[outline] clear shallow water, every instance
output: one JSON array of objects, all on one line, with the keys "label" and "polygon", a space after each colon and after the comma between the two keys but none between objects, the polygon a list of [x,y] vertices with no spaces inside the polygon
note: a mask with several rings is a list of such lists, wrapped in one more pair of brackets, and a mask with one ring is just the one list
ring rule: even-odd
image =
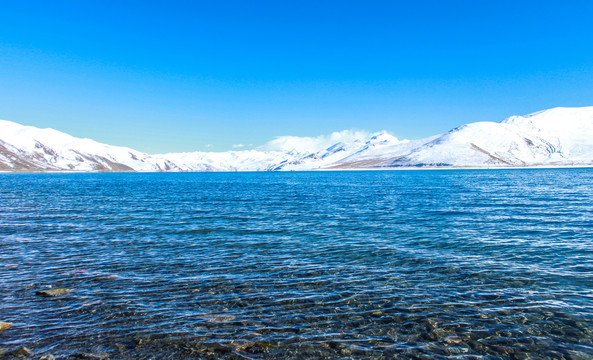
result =
[{"label": "clear shallow water", "polygon": [[[586,169],[537,170],[149,174],[0,174],[0,320],[14,323],[13,327],[0,333],[0,347],[12,351],[23,344],[37,356],[52,354],[60,359],[83,353],[101,354],[113,359],[250,358],[254,359],[295,358],[544,358],[593,359],[593,169]],[[35,294],[49,287],[73,289],[69,295],[49,299]]]}]

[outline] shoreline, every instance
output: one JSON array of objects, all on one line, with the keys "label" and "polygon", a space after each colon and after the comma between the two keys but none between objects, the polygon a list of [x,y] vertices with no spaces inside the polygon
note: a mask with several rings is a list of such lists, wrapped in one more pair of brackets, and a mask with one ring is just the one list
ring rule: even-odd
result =
[{"label": "shoreline", "polygon": [[230,171],[226,170],[202,171],[103,171],[89,171],[83,170],[79,171],[73,170],[0,170],[0,174],[88,174],[111,173],[137,173],[141,174],[166,173],[242,173],[291,172],[310,172],[319,171],[323,172],[340,171],[407,171],[412,170],[416,171],[429,170],[427,171],[436,170],[505,170],[538,169],[554,169],[593,168],[593,164],[587,165],[545,165],[523,166],[490,166],[486,167],[474,166],[422,166],[388,167],[352,168],[323,168],[295,170],[244,170]]}]

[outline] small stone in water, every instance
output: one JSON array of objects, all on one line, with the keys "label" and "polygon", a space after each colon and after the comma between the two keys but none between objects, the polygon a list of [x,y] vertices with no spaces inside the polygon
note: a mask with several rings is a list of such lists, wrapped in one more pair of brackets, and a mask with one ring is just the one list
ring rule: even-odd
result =
[{"label": "small stone in water", "polygon": [[512,348],[505,346],[493,346],[492,348],[496,351],[505,355],[509,355],[514,353],[514,351]]},{"label": "small stone in water", "polygon": [[350,349],[342,349],[341,348],[340,353],[345,356],[349,356],[353,353],[352,352]]},{"label": "small stone in water", "polygon": [[83,353],[80,353],[73,356],[74,359],[84,359],[99,360],[103,360],[108,358],[108,356],[104,354]]},{"label": "small stone in water", "polygon": [[253,345],[255,347],[257,347],[265,349],[273,348],[278,346],[278,345],[270,343],[262,342],[254,342]]},{"label": "small stone in water", "polygon": [[439,340],[443,339],[451,334],[451,333],[446,331],[442,329],[434,329],[426,335],[427,338],[431,340]]},{"label": "small stone in water", "polygon": [[50,354],[51,355],[46,355],[39,358],[39,360],[55,360],[55,357],[54,356]]},{"label": "small stone in water", "polygon": [[438,322],[432,319],[427,319],[427,323],[431,328],[436,329],[438,325]]},{"label": "small stone in water", "polygon": [[36,295],[44,296],[49,297],[56,297],[65,295],[71,292],[73,290],[69,289],[66,289],[61,288],[57,289],[41,290],[36,291]]},{"label": "small stone in water", "polygon": [[208,319],[207,322],[212,323],[217,323],[228,322],[234,320],[235,320],[236,317],[231,315],[221,315],[219,316],[215,316]]},{"label": "small stone in water", "polygon": [[451,347],[446,349],[446,352],[450,354],[463,354],[469,352],[469,349],[463,347],[459,347],[455,346],[457,347]]},{"label": "small stone in water", "polygon": [[241,342],[243,343],[232,342],[230,345],[234,346],[235,350],[240,351],[248,349],[254,346],[256,344],[253,342]]},{"label": "small stone in water", "polygon": [[19,348],[12,352],[12,355],[19,358],[31,356],[32,354],[31,350],[23,346],[19,347]]},{"label": "small stone in water", "polygon": [[9,322],[0,322],[0,331],[3,331],[9,329],[13,324]]},{"label": "small stone in water", "polygon": [[449,336],[444,339],[445,342],[449,344],[453,344],[456,345],[462,343],[462,338],[455,336]]},{"label": "small stone in water", "polygon": [[109,280],[118,279],[118,276],[116,275],[98,275],[93,279],[98,280]]}]

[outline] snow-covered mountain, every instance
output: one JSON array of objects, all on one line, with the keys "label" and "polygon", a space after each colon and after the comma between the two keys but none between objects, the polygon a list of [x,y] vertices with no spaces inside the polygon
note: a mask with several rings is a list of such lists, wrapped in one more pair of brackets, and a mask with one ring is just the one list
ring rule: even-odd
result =
[{"label": "snow-covered mountain", "polygon": [[0,170],[11,171],[247,171],[282,170],[345,169],[420,167],[465,167],[552,166],[593,165],[593,107],[556,108],[522,116],[513,116],[499,123],[487,122],[477,122],[461,126],[446,133],[419,140],[400,140],[385,132],[373,133],[346,131],[316,138],[290,137],[279,137],[255,150],[221,152],[217,153],[209,152],[175,153],[151,155],[128,148],[102,144],[89,139],[80,139],[52,129],[40,129],[0,120]]},{"label": "snow-covered mountain", "polygon": [[404,154],[389,159],[377,166],[418,166],[427,165],[450,166],[527,166],[550,165],[593,165],[593,107],[582,108],[556,108],[524,116],[513,116],[499,123],[485,122],[473,123],[459,127],[441,135],[428,139]]},{"label": "snow-covered mountain", "polygon": [[179,170],[176,165],[164,158],[148,155],[129,148],[106,145],[89,139],[80,139],[52,129],[42,129],[22,125],[12,122],[0,120],[0,170],[27,171],[61,170],[82,171],[172,171]]}]

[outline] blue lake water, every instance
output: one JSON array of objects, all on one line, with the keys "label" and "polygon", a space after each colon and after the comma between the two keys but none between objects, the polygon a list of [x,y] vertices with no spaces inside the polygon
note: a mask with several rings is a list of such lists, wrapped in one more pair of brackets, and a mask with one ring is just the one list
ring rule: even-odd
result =
[{"label": "blue lake water", "polygon": [[[593,359],[593,169],[239,173],[99,174],[0,174],[0,320],[14,325],[0,334],[0,348],[9,352],[24,345],[37,357],[52,353],[57,359],[88,354],[116,359],[173,359],[398,358]],[[58,297],[39,296],[38,290],[69,288],[72,292]]]}]

